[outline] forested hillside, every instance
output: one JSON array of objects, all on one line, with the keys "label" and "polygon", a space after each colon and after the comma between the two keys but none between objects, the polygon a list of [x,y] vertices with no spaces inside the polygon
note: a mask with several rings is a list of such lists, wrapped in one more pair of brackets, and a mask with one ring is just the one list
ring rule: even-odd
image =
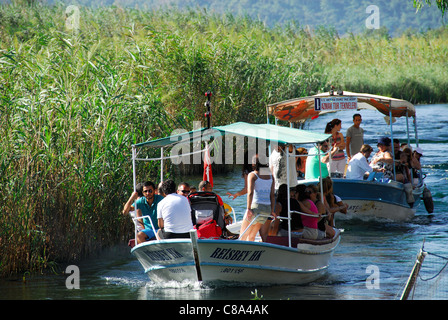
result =
[{"label": "forested hillside", "polygon": [[[307,25],[313,29],[319,26],[334,27],[342,35],[346,33],[358,33],[367,31],[365,20],[371,15],[371,11],[366,12],[368,5],[375,5],[379,8],[380,27],[387,29],[393,37],[405,31],[423,31],[440,27],[443,23],[442,16],[435,3],[431,7],[426,6],[417,14],[413,4],[413,0],[378,0],[373,2],[369,0],[224,0],[98,0],[83,0],[71,1],[65,0],[69,4],[78,4],[96,6],[115,5],[140,8],[141,9],[153,9],[163,7],[195,8],[199,7],[219,13],[228,13],[246,15],[262,21],[271,27],[277,24],[284,24],[293,21],[303,26]],[[51,3],[56,2],[53,0],[45,1]]]}]

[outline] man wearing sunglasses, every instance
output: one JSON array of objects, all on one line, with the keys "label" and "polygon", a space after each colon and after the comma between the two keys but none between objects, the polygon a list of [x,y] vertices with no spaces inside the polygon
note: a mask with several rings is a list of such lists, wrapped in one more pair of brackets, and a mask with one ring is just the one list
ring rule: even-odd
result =
[{"label": "man wearing sunglasses", "polygon": [[190,186],[189,184],[185,182],[182,182],[178,185],[177,194],[182,195],[186,197],[189,195],[190,191]]},{"label": "man wearing sunglasses", "polygon": [[[139,220],[139,224],[140,223],[144,225],[144,229],[137,233],[137,240],[139,244],[146,241],[155,239],[154,229],[156,233],[158,229],[157,214],[157,205],[162,199],[163,201],[163,196],[155,194],[155,187],[154,182],[148,181],[143,184],[143,191],[142,189],[143,196],[136,201],[137,217],[146,216],[151,216],[151,222],[148,218],[144,218],[143,221]],[[154,227],[153,229],[152,224]]]}]

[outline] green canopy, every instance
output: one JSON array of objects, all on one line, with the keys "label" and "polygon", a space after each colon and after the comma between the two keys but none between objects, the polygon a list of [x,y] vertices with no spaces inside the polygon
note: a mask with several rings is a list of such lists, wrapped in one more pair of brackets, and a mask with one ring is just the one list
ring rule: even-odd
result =
[{"label": "green canopy", "polygon": [[183,132],[163,138],[142,143],[135,145],[137,147],[162,147],[171,146],[178,143],[192,142],[204,140],[229,134],[251,137],[268,141],[276,142],[280,144],[305,144],[322,142],[330,138],[331,134],[324,134],[293,128],[269,124],[252,124],[244,122],[238,122],[228,125],[220,126],[208,128],[204,128],[188,132]]}]

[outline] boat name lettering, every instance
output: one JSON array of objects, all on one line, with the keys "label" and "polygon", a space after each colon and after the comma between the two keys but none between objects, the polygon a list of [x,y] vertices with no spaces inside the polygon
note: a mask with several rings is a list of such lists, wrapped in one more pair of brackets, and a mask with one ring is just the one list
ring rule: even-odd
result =
[{"label": "boat name lettering", "polygon": [[341,110],[353,110],[357,109],[357,97],[332,97],[328,98],[315,98],[315,111],[319,111],[334,110],[334,111]]},{"label": "boat name lettering", "polygon": [[214,252],[210,255],[210,258],[237,261],[258,261],[261,257],[261,256],[264,251],[265,250],[257,250],[253,251],[247,250],[235,250],[231,248],[216,248]]},{"label": "boat name lettering", "polygon": [[168,248],[166,249],[154,251],[147,251],[145,252],[146,254],[151,260],[156,261],[162,261],[173,260],[181,258],[183,258],[183,255],[173,248]]}]

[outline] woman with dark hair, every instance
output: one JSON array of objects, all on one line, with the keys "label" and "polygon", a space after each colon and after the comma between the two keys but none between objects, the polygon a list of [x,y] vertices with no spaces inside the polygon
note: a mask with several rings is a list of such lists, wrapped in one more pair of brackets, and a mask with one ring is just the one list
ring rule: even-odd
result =
[{"label": "woman with dark hair", "polygon": [[373,157],[369,165],[376,169],[384,169],[383,176],[389,179],[394,179],[394,158],[390,150],[391,144],[391,139],[387,137],[382,137],[378,139],[377,146],[379,150]]},{"label": "woman with dark hair", "polygon": [[[278,216],[288,218],[288,208],[287,185],[283,184],[279,187],[278,191],[275,208],[275,212]],[[299,237],[303,230],[303,226],[300,214],[292,213],[291,216],[291,228],[292,236]],[[288,236],[288,219],[282,219],[279,226],[278,235],[281,236]],[[290,211],[296,211],[300,212],[302,211],[299,203],[297,199],[290,197]]]},{"label": "woman with dark hair", "polygon": [[[274,180],[269,169],[268,164],[261,163],[258,154],[252,158],[252,163],[253,171],[249,173],[247,180],[248,184],[247,189],[247,207],[240,230],[240,240],[245,240],[254,241],[259,230],[263,241],[267,240],[266,239],[270,223],[269,218],[271,214],[275,216],[274,209],[275,202],[274,195]],[[266,222],[267,228],[260,230]],[[255,220],[250,226],[250,224],[255,218]]]},{"label": "woman with dark hair", "polygon": [[332,217],[332,214],[326,205],[326,200],[322,201],[321,195],[319,191],[318,185],[308,185],[305,191],[309,196],[309,197],[314,203],[318,209],[319,215],[327,215],[321,218],[318,223],[318,229],[325,232],[327,238],[331,238],[335,235],[335,231],[333,227],[328,224],[327,218]]},{"label": "woman with dark hair", "polygon": [[337,146],[338,150],[334,155],[333,154],[329,163],[329,168],[330,174],[336,172],[341,173],[339,174],[344,174],[346,162],[345,152],[344,151],[346,146],[343,134],[340,132],[342,124],[341,119],[334,119],[327,124],[325,129],[325,133],[332,134],[332,146]]},{"label": "woman with dark hair", "polygon": [[320,214],[315,204],[311,199],[309,193],[305,192],[307,186],[303,185],[297,185],[300,186],[298,197],[298,200],[303,203],[303,205],[313,213],[310,215],[302,215],[303,230],[302,237],[306,239],[316,240],[325,238],[326,232],[318,229],[318,223],[320,218]]}]

